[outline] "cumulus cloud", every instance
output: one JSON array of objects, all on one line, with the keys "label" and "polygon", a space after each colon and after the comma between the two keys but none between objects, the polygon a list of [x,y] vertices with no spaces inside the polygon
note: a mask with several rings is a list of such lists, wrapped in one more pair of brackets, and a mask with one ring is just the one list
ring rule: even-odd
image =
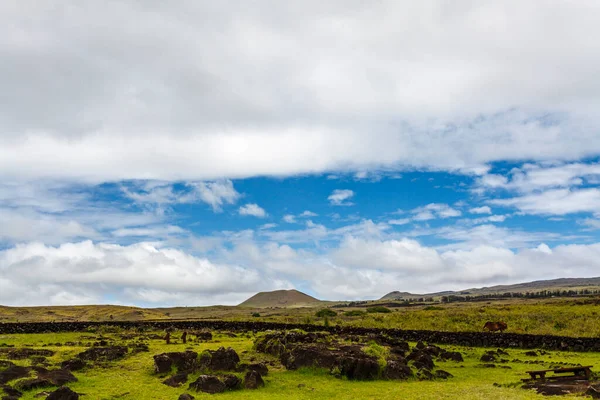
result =
[{"label": "cumulus cloud", "polygon": [[442,219],[461,216],[462,214],[460,211],[453,208],[446,204],[435,203],[431,203],[425,206],[416,208],[412,210],[413,215],[412,219],[416,221],[425,221],[437,218],[442,218]]},{"label": "cumulus cloud", "polygon": [[[4,280],[12,283],[12,289],[0,292],[0,303],[5,304],[60,304],[78,302],[99,302],[107,292],[122,301],[127,301],[129,293],[150,293],[157,292],[182,296],[187,303],[206,304],[215,296],[229,295],[231,304],[260,289],[273,287],[281,282],[268,281],[258,270],[231,265],[216,264],[204,258],[199,258],[173,248],[158,248],[148,243],[140,243],[128,246],[101,244],[86,242],[68,243],[54,248],[37,243],[16,246],[0,252],[0,270]],[[166,302],[162,294],[154,299],[150,297],[143,299],[149,303],[184,303],[175,297]],[[15,292],[28,293],[32,296],[15,296]],[[129,301],[141,300],[139,296]]]},{"label": "cumulus cloud", "polygon": [[512,190],[524,193],[560,188],[566,188],[583,185],[586,182],[593,182],[600,177],[600,164],[596,163],[584,164],[586,163],[558,163],[558,165],[548,165],[526,164],[519,168],[513,168],[507,176],[492,174],[484,175],[476,180],[476,185],[482,189],[499,189]]},{"label": "cumulus cloud", "polygon": [[471,213],[476,214],[491,214],[492,212],[489,206],[481,206],[483,207],[478,207],[472,208],[468,211]]},{"label": "cumulus cloud", "polygon": [[286,216],[285,214],[283,218],[282,218],[284,222],[289,223],[296,223],[296,217],[294,215],[288,214]]},{"label": "cumulus cloud", "polygon": [[175,184],[167,182],[149,181],[136,182],[131,185],[123,186],[122,190],[127,197],[138,203],[161,207],[166,205],[175,204],[181,204],[203,202],[210,205],[215,212],[220,212],[225,204],[234,204],[242,196],[235,189],[231,180],[222,180],[211,182],[188,182],[181,184],[182,188],[176,189]]},{"label": "cumulus cloud", "polygon": [[533,193],[514,198],[489,200],[490,205],[491,204],[507,207],[514,207],[526,214],[545,215],[564,215],[583,212],[600,212],[600,190],[596,188],[589,188],[585,189],[555,189],[537,193]]},{"label": "cumulus cloud", "polygon": [[[291,6],[265,0],[243,10],[228,3],[216,5],[181,3],[174,6],[142,2],[98,4],[84,3],[69,6],[69,24],[62,10],[21,2],[0,7],[0,51],[4,56],[0,84],[11,96],[0,116],[0,175],[14,177],[72,179],[100,182],[133,179],[193,181],[268,175],[277,176],[340,170],[362,173],[380,167],[408,167],[479,171],[490,161],[509,159],[578,159],[600,152],[595,109],[600,91],[596,75],[600,61],[597,43],[590,39],[598,36],[598,9],[584,0],[563,5],[515,2],[448,4],[439,1],[352,3],[334,1],[325,6],[309,1]],[[230,19],[234,7],[237,19]]]},{"label": "cumulus cloud", "polygon": [[247,216],[254,216],[260,218],[265,218],[267,215],[266,211],[255,203],[250,203],[240,207],[238,211],[240,215]]},{"label": "cumulus cloud", "polygon": [[328,197],[330,204],[337,206],[350,206],[354,204],[348,200],[354,196],[354,191],[346,189],[343,190],[339,189],[335,189]]}]

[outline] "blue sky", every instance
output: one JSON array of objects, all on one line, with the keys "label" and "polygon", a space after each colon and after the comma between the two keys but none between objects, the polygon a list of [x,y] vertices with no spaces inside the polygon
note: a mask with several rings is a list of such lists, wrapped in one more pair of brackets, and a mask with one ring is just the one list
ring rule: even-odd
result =
[{"label": "blue sky", "polygon": [[477,4],[437,1],[327,2],[256,2],[245,10],[226,4],[182,3],[167,6],[132,0],[118,3],[41,6],[25,3],[0,5],[0,88],[0,304],[17,305],[114,303],[146,306],[236,304],[259,291],[296,288],[323,299],[376,299],[393,290],[421,293],[563,277],[600,276],[600,133],[598,72],[600,65],[598,7],[586,1]]}]

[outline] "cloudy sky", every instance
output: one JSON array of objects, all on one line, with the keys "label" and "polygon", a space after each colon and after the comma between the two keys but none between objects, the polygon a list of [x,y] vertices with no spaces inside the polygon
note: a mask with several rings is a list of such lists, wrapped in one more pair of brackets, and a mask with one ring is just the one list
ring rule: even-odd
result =
[{"label": "cloudy sky", "polygon": [[293,287],[323,299],[372,299],[393,290],[427,292],[552,278],[600,276],[600,3],[594,0],[520,1],[252,1],[45,1],[24,0],[0,2],[0,305],[114,303],[146,306],[236,304],[258,291]]}]

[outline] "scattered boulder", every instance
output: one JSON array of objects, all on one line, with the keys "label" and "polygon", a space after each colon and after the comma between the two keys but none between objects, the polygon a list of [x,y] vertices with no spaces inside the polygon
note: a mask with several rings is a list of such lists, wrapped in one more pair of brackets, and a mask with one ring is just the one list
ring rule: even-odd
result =
[{"label": "scattered boulder", "polygon": [[407,360],[412,361],[414,366],[418,369],[422,369],[430,371],[435,367],[432,357],[427,353],[423,351],[415,351],[407,357]]},{"label": "scattered boulder", "polygon": [[9,386],[3,386],[3,390],[6,395],[6,396],[3,397],[3,400],[7,397],[12,398],[18,399],[19,398],[23,395],[20,391]]},{"label": "scattered boulder", "polygon": [[0,384],[4,384],[16,379],[24,378],[30,376],[30,369],[25,367],[19,366],[12,364],[5,370],[0,373]]},{"label": "scattered boulder", "polygon": [[432,356],[437,357],[444,351],[440,348],[436,346],[428,345],[430,346],[426,346],[422,351]]},{"label": "scattered boulder", "polygon": [[254,363],[256,364],[251,364],[247,366],[247,369],[259,372],[261,375],[262,376],[266,376],[268,373],[268,367],[263,363]]},{"label": "scattered boulder", "polygon": [[387,364],[383,371],[383,377],[387,379],[394,380],[400,380],[407,379],[414,375],[412,369],[407,365],[398,361],[388,360]]},{"label": "scattered boulder", "polygon": [[160,374],[169,373],[174,365],[178,373],[187,373],[192,372],[198,367],[198,353],[191,351],[187,351],[185,352],[174,352],[158,354],[154,356],[154,362],[155,372]]},{"label": "scattered boulder", "polygon": [[353,357],[343,357],[339,363],[340,374],[351,380],[372,380],[378,378],[380,366],[376,359],[364,357],[363,358]]},{"label": "scattered boulder", "polygon": [[82,360],[77,358],[72,359],[64,361],[60,364],[62,369],[66,369],[72,371],[78,371],[86,367],[87,364]]},{"label": "scattered boulder", "polygon": [[195,400],[195,396],[194,398],[192,395],[185,393],[186,394],[181,394],[178,399],[179,400]]},{"label": "scattered boulder", "polygon": [[223,383],[224,383],[227,390],[235,390],[240,388],[242,383],[242,380],[238,377],[234,375],[229,374],[223,376]]},{"label": "scattered boulder", "polygon": [[524,353],[527,356],[537,357],[538,355],[538,353],[534,351],[528,351]]},{"label": "scattered boulder", "polygon": [[497,353],[493,351],[487,351],[481,356],[480,361],[485,362],[496,362],[497,360]]},{"label": "scattered boulder", "polygon": [[244,384],[244,388],[249,389],[257,389],[260,387],[264,387],[264,382],[260,374],[256,371],[249,371],[245,376],[243,384]]},{"label": "scattered boulder", "polygon": [[425,348],[426,347],[424,343],[422,341],[418,341],[416,345],[416,349],[421,350]]},{"label": "scattered boulder", "polygon": [[89,361],[112,361],[120,359],[126,356],[128,352],[128,348],[124,346],[112,346],[108,347],[93,347],[79,354],[77,357],[82,360]]},{"label": "scattered boulder", "polygon": [[188,374],[186,373],[178,373],[168,378],[162,382],[164,384],[171,387],[179,387],[188,381]]},{"label": "scattered boulder", "polygon": [[439,356],[441,360],[450,360],[458,362],[463,362],[464,360],[461,353],[456,351],[455,352],[447,351],[443,351]]},{"label": "scattered boulder", "polygon": [[584,395],[589,396],[594,399],[600,399],[600,385],[590,385],[586,391]]},{"label": "scattered boulder", "polygon": [[55,353],[54,351],[43,349],[21,348],[3,348],[1,353],[6,358],[10,360],[20,360],[29,358],[34,356],[49,357],[53,356]]},{"label": "scattered boulder", "polygon": [[443,370],[436,370],[435,373],[435,377],[438,378],[443,379],[447,379],[453,377],[453,375]]},{"label": "scattered boulder", "polygon": [[220,347],[217,351],[207,350],[200,355],[199,364],[201,368],[205,368],[214,371],[235,371],[240,359],[236,351],[231,348],[226,348]]},{"label": "scattered boulder", "polygon": [[50,393],[46,399],[47,400],[78,400],[79,398],[79,394],[71,390],[70,388],[64,386],[62,387],[61,387],[55,391]]},{"label": "scattered boulder", "polygon": [[295,370],[302,367],[309,367],[332,368],[338,362],[339,354],[329,350],[324,346],[320,345],[297,345],[282,354],[280,360],[287,370]]},{"label": "scattered boulder", "polygon": [[434,379],[434,377],[433,373],[427,370],[423,369],[422,369],[418,371],[416,375],[419,380],[430,380]]},{"label": "scattered boulder", "polygon": [[211,332],[203,331],[199,332],[195,332],[194,335],[195,335],[197,340],[200,341],[209,341],[213,339],[213,336]]},{"label": "scattered boulder", "polygon": [[189,385],[189,390],[194,390],[199,393],[199,391],[212,394],[224,392],[226,388],[224,383],[219,380],[216,376],[210,375],[200,375],[197,380]]},{"label": "scattered boulder", "polygon": [[44,379],[50,381],[53,385],[57,386],[61,386],[67,383],[73,382],[77,382],[78,380],[69,370],[61,369],[56,369],[54,370],[42,370],[38,371],[38,379]]}]

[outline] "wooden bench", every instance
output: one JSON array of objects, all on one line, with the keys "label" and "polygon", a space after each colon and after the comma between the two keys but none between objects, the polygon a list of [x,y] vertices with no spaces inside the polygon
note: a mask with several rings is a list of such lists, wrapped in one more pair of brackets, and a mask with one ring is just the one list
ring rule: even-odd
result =
[{"label": "wooden bench", "polygon": [[[525,371],[530,375],[531,379],[523,379],[523,381],[528,381],[540,379],[544,380],[547,379],[568,379],[579,378],[588,380],[591,376],[591,372],[590,368],[593,366],[576,366],[578,367],[573,367],[553,369],[543,370],[529,371]],[[551,371],[554,375],[548,377],[546,374]],[[568,375],[562,375],[564,374],[570,374]]]}]

